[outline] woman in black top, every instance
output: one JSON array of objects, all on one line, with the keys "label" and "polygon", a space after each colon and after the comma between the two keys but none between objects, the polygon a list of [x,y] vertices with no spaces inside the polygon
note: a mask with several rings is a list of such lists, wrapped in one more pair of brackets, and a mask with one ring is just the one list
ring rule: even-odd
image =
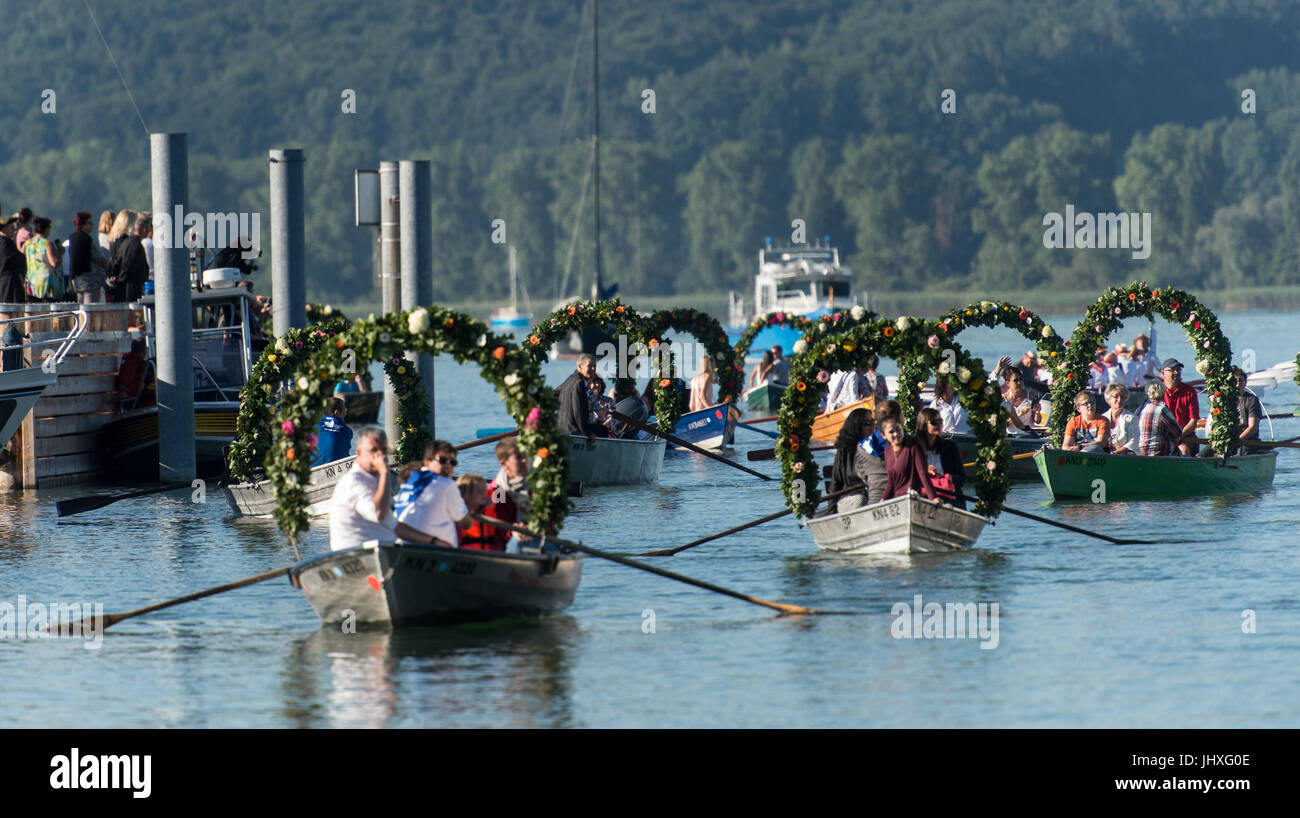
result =
[{"label": "woman in black top", "polygon": [[17,213],[0,221],[0,303],[25,304],[26,300],[25,282],[26,274],[26,260],[24,254],[17,249],[14,238],[20,220]]},{"label": "woman in black top", "polygon": [[[951,477],[957,497],[951,498],[945,495],[944,490],[940,490],[940,495],[944,502],[962,509],[966,508],[965,501],[960,497],[965,481],[965,474],[959,448],[951,439],[942,437],[943,425],[941,416],[937,410],[927,407],[919,411],[916,422],[917,436],[929,462],[928,471],[931,477],[946,475]],[[939,462],[937,466],[933,463],[936,455]]]},{"label": "woman in black top", "polygon": [[836,453],[831,476],[831,493],[855,486],[863,487],[864,492],[853,492],[828,501],[829,513],[837,513],[842,503],[844,511],[859,507],[866,499],[866,481],[856,466],[860,442],[874,431],[874,418],[869,410],[859,408],[850,412],[840,430],[835,443]]}]

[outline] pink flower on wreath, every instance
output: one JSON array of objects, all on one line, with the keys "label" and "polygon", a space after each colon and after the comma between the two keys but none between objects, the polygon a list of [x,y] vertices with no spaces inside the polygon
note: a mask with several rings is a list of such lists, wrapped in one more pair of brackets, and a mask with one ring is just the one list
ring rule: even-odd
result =
[{"label": "pink flower on wreath", "polygon": [[292,435],[296,430],[295,424],[291,421],[284,421],[280,427],[284,435]]},{"label": "pink flower on wreath", "polygon": [[1204,349],[1208,349],[1210,346],[1210,341],[1206,340],[1207,341],[1204,341],[1202,345]]},{"label": "pink flower on wreath", "polygon": [[932,349],[938,349],[940,345],[940,342],[937,335],[930,335],[927,339],[927,346]]},{"label": "pink flower on wreath", "polygon": [[304,344],[300,341],[296,341],[294,346],[298,349],[302,349]]},{"label": "pink flower on wreath", "polygon": [[996,462],[992,460],[989,460],[986,465],[987,470],[991,472],[996,470]]},{"label": "pink flower on wreath", "polygon": [[535,430],[537,429],[540,417],[540,407],[534,406],[527,414],[525,422],[525,428],[529,430]]},{"label": "pink flower on wreath", "polygon": [[796,462],[793,466],[793,470],[797,473],[803,472],[805,465],[803,462]]},{"label": "pink flower on wreath", "polygon": [[1121,308],[1119,307],[1115,307],[1114,310],[1114,314],[1119,315],[1121,314]]},{"label": "pink flower on wreath", "polygon": [[1102,326],[1098,324],[1094,328],[1097,333],[1101,333],[1102,331]]},{"label": "pink flower on wreath", "polygon": [[317,436],[313,433],[308,435],[307,442],[309,446],[313,450],[317,448],[318,442]]},{"label": "pink flower on wreath", "polygon": [[830,376],[829,372],[823,369],[817,373],[816,378],[820,383],[824,383],[828,382]]},{"label": "pink flower on wreath", "polygon": [[785,314],[782,312],[778,312],[776,315],[776,320],[780,323],[784,323],[785,319]]}]

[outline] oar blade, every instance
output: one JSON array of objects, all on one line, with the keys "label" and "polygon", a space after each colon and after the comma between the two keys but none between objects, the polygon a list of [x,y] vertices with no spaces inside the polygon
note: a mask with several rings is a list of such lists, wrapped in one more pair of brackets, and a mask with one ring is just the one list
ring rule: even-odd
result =
[{"label": "oar blade", "polygon": [[750,450],[746,455],[748,460],[753,461],[764,461],[773,459],[775,456],[775,449],[766,449]]},{"label": "oar blade", "polygon": [[56,502],[56,515],[60,517],[73,515],[98,509],[115,502],[116,498],[92,497],[80,497]]}]

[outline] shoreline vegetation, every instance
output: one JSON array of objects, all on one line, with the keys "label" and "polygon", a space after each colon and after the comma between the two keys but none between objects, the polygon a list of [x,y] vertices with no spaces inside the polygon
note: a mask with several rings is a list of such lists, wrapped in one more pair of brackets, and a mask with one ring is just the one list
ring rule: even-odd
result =
[{"label": "shoreline vegetation", "polygon": [[[923,292],[872,292],[872,308],[883,315],[937,316],[952,308],[984,300],[1005,300],[1025,306],[1041,314],[1082,313],[1100,297],[1100,292],[1075,292],[1050,289],[1021,290],[989,288],[984,290],[970,290]],[[1264,309],[1281,311],[1300,310],[1300,286],[1261,286],[1226,290],[1193,290],[1199,299],[1217,312],[1235,312]],[[692,294],[619,296],[623,302],[642,310],[672,309],[690,306],[710,313],[726,326],[728,322],[728,301],[726,292],[704,292]],[[443,306],[463,311],[486,320],[492,310],[502,305],[501,300],[439,301]],[[348,315],[359,316],[381,312],[378,294],[372,298],[346,302],[330,302]],[[541,312],[541,304],[535,303],[534,323],[545,318],[549,311]]]}]

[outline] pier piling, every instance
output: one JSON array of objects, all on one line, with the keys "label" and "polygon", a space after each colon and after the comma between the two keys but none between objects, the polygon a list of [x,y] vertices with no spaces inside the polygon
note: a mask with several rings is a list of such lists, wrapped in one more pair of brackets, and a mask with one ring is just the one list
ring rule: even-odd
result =
[{"label": "pier piling", "polygon": [[[427,160],[402,160],[399,167],[400,228],[401,260],[401,309],[408,310],[432,304],[433,299],[432,260],[432,217],[430,193],[431,181],[431,163]],[[430,435],[436,438],[434,400],[434,355],[407,356],[412,358],[423,383],[429,406],[428,428]]]},{"label": "pier piling", "polygon": [[304,155],[301,149],[277,149],[269,152],[272,297],[273,325],[277,334],[282,334],[290,328],[307,327],[305,283],[305,215],[303,169]]},{"label": "pier piling", "polygon": [[[385,314],[399,310],[401,303],[400,264],[399,163],[394,161],[380,162],[381,266],[381,283],[382,309]],[[395,446],[398,438],[396,422],[397,395],[392,383],[386,376],[384,391],[384,427],[391,446]]]},{"label": "pier piling", "polygon": [[[168,246],[175,242],[161,242],[155,247],[154,268],[156,308],[156,368],[159,435],[159,479],[164,482],[192,481],[196,474],[194,407],[191,282],[186,246]],[[151,133],[152,208],[155,213],[173,213],[177,207],[185,212],[188,197],[187,135],[183,133]]]}]

